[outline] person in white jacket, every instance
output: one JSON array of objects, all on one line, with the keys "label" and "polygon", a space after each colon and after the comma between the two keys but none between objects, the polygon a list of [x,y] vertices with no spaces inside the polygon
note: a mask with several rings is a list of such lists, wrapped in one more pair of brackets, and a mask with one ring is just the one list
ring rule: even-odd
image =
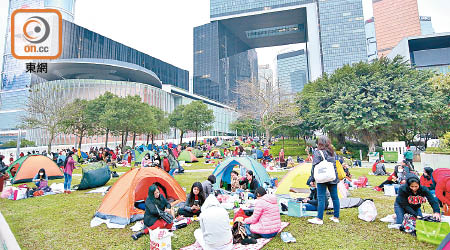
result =
[{"label": "person in white jacket", "polygon": [[201,213],[199,218],[200,224],[200,228],[194,231],[194,237],[204,250],[231,250],[233,246],[233,241],[229,217],[228,213],[225,209],[221,207],[219,202],[214,195],[209,195],[201,208]]}]

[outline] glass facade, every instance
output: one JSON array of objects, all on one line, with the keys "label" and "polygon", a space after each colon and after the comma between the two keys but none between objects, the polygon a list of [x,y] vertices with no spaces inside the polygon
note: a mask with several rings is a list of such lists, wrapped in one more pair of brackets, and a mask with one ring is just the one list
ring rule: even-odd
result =
[{"label": "glass facade", "polygon": [[366,38],[364,23],[362,0],[318,0],[319,14],[320,34],[322,54],[323,71],[327,73],[331,73],[346,64],[351,64],[363,61],[367,61]]},{"label": "glass facade", "polygon": [[278,89],[288,95],[291,96],[296,93],[300,92],[308,81],[308,71],[307,58],[306,54],[304,50],[299,50],[281,54],[280,53],[277,57],[278,85]]},{"label": "glass facade", "polygon": [[[196,99],[189,96],[181,96],[175,93],[170,93],[156,87],[145,84],[134,82],[106,80],[78,79],[71,79],[69,80],[62,80],[43,82],[32,86],[30,93],[32,95],[36,90],[43,91],[55,91],[59,93],[57,96],[73,100],[77,98],[91,100],[103,94],[107,91],[122,97],[129,95],[139,95],[144,103],[161,108],[164,112],[171,113],[175,107],[181,104],[188,104]],[[233,133],[229,129],[229,124],[235,120],[237,116],[235,111],[209,103],[205,103],[214,111],[215,119],[211,131],[206,131],[201,135],[223,135]],[[46,145],[49,137],[46,132],[40,129],[27,130],[27,139],[34,141],[39,145]],[[55,138],[54,145],[66,145],[75,144],[77,138],[73,135],[60,134]],[[101,136],[87,137],[83,143],[99,143],[104,142],[105,138]],[[173,138],[173,133],[168,135],[160,136],[156,139]],[[137,141],[146,141],[146,136],[138,136]],[[185,137],[193,136],[193,134],[187,133]],[[114,137],[108,140],[113,141]],[[130,140],[132,139],[130,134]]]},{"label": "glass facade", "polygon": [[238,102],[235,92],[237,81],[250,81],[257,78],[258,67],[256,51],[237,38],[222,25],[218,22],[214,22],[194,28],[194,75],[193,79],[194,93],[201,95],[220,102],[229,104]]},{"label": "glass facade", "polygon": [[294,6],[313,2],[316,0],[210,0],[210,17],[214,18],[252,12],[259,11],[265,11],[273,9]]},{"label": "glass facade", "polygon": [[[135,64],[148,69],[154,72],[164,84],[170,84],[187,90],[189,86],[189,72],[155,58],[96,33],[75,24],[69,21],[63,20],[63,46],[61,59],[80,58],[89,58],[112,59]],[[73,15],[75,0],[10,0],[10,5],[8,17],[8,32],[6,38],[2,69],[0,95],[0,130],[11,129],[16,128],[20,121],[20,117],[29,93],[28,88],[35,82],[30,73],[25,73],[27,60],[18,60],[12,57],[10,47],[11,42],[10,37],[10,15],[15,9],[26,8],[34,8],[38,9],[47,8],[56,8],[71,15],[65,16],[68,20],[73,19]]]}]

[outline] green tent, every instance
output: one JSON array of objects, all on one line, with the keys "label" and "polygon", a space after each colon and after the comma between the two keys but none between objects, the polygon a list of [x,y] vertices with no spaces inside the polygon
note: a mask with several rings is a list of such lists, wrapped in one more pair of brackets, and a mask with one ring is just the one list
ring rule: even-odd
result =
[{"label": "green tent", "polygon": [[83,168],[82,169],[82,173],[83,175],[80,183],[77,189],[81,190],[99,187],[104,185],[109,181],[111,177],[111,173],[109,167],[103,162],[98,162],[91,164]]},{"label": "green tent", "polygon": [[[152,151],[146,150],[141,153],[139,153],[139,155],[136,155],[136,159],[135,161],[139,163],[142,162],[142,161],[147,153],[148,154],[151,156],[149,157],[154,156],[154,152]],[[138,154],[138,150],[137,152],[136,150],[136,154]]]},{"label": "green tent", "polygon": [[195,157],[200,158],[204,157],[203,156],[203,152],[202,151],[198,149],[195,149],[191,151],[195,156]]},{"label": "green tent", "polygon": [[223,148],[227,148],[232,146],[232,142],[228,141],[224,141],[220,147]]},{"label": "green tent", "polygon": [[191,151],[183,150],[179,155],[177,159],[179,160],[177,161],[184,161],[190,163],[194,162],[198,162],[198,160],[195,156]]}]

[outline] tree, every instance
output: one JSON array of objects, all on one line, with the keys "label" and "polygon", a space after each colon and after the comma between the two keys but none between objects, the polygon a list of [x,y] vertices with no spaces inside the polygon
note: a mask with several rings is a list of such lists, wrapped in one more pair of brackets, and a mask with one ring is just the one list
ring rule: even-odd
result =
[{"label": "tree", "polygon": [[173,112],[169,114],[169,126],[176,129],[180,130],[180,144],[182,144],[182,141],[184,133],[188,130],[188,126],[184,117],[185,115],[184,108],[185,110],[185,105],[180,105],[175,108]]},{"label": "tree", "polygon": [[[283,89],[274,87],[272,76],[262,75],[259,82],[255,79],[248,81],[239,81],[236,89],[236,93],[239,97],[241,104],[240,110],[241,116],[260,120],[261,127],[265,129],[265,134],[267,139],[270,140],[272,131],[284,125],[299,122],[298,115],[298,109],[294,102],[294,94],[290,93]],[[264,88],[260,88],[260,84],[265,87]]]},{"label": "tree", "polygon": [[34,129],[39,128],[45,130],[48,134],[47,146],[48,146],[47,152],[51,152],[51,146],[54,139],[61,131],[61,122],[64,118],[63,116],[64,112],[63,111],[68,102],[68,97],[63,94],[64,93],[62,89],[52,87],[38,88],[40,87],[35,87],[30,90],[30,94],[25,107],[25,115],[21,119],[21,127],[25,128]]},{"label": "tree", "polygon": [[310,119],[321,128],[336,135],[340,133],[347,133],[356,137],[368,145],[370,151],[374,151],[379,139],[388,135],[392,135],[400,129],[411,126],[409,122],[421,119],[424,113],[430,110],[432,105],[431,101],[433,94],[433,90],[428,82],[431,72],[412,69],[400,56],[392,60],[384,58],[375,61],[370,64],[362,62],[351,66],[347,65],[337,70],[330,76],[326,75],[309,84],[304,88],[313,95],[302,97],[313,99],[306,102],[308,113],[305,118]]},{"label": "tree", "polygon": [[197,144],[198,133],[210,129],[211,125],[214,121],[214,114],[212,110],[208,109],[207,105],[200,101],[194,101],[184,107],[183,114],[184,124],[186,125],[186,129],[195,133],[195,143]]},{"label": "tree", "polygon": [[147,121],[144,122],[143,127],[143,133],[147,135],[147,144],[149,144],[149,140],[151,137],[151,143],[154,144],[154,137],[159,134],[168,132],[169,130],[169,121],[164,112],[164,111],[157,107],[153,106],[149,106],[147,105],[144,116],[146,117]]},{"label": "tree", "polygon": [[108,147],[108,142],[109,134],[113,125],[111,122],[113,120],[111,116],[114,116],[114,111],[110,110],[112,112],[106,113],[107,108],[112,105],[112,103],[115,99],[119,97],[109,92],[107,92],[93,100],[88,103],[87,111],[88,115],[92,121],[95,126],[95,134],[100,135],[105,135],[105,147]]},{"label": "tree", "polygon": [[72,103],[66,106],[63,112],[64,117],[61,122],[62,131],[67,134],[75,134],[79,139],[78,148],[81,148],[82,140],[85,136],[90,136],[94,134],[95,125],[95,121],[91,112],[88,113],[89,101],[82,99],[75,99]]}]

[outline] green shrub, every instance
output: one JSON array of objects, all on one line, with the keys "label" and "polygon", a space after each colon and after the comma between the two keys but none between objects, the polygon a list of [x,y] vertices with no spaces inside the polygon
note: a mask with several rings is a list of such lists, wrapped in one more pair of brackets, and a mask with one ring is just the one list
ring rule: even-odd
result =
[{"label": "green shrub", "polygon": [[426,149],[426,153],[430,153],[443,154],[450,154],[450,148],[433,147],[429,147]]}]

